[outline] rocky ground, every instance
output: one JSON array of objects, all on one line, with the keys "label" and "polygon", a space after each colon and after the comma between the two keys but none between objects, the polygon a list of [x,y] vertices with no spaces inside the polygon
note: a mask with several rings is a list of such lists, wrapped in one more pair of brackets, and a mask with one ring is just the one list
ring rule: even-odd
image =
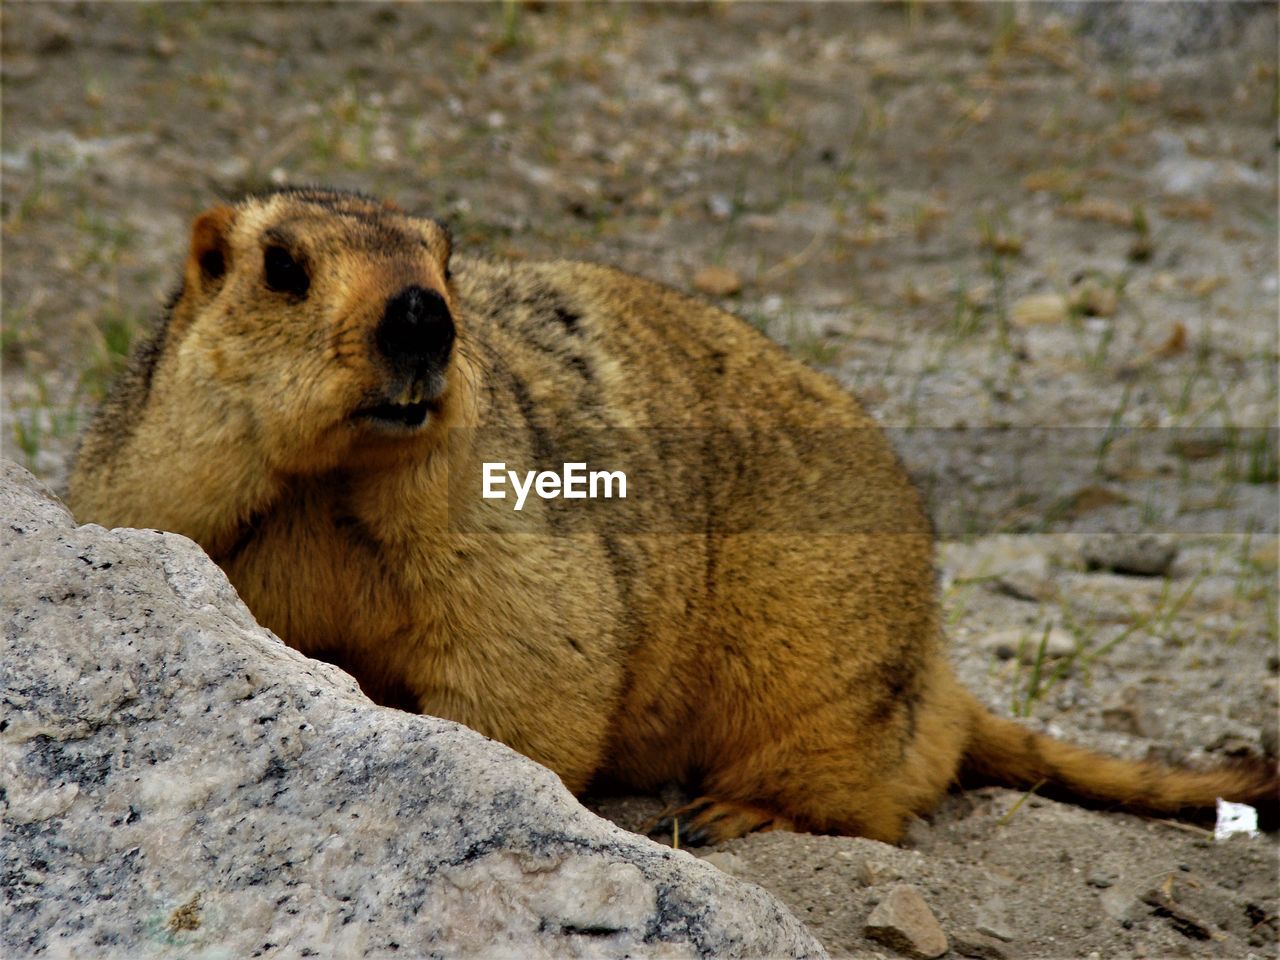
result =
[{"label": "rocky ground", "polygon": [[[1056,6],[709,4],[676,7],[21,5],[2,10],[3,452],[61,483],[74,436],[140,325],[157,311],[175,278],[190,217],[220,197],[281,182],[320,181],[380,194],[451,221],[459,249],[511,257],[569,256],[606,261],[717,299],[859,393],[893,435],[930,495],[941,536],[942,589],[958,672],[992,707],[1074,740],[1124,755],[1197,759],[1255,752],[1276,715],[1277,79],[1275,8],[1245,7],[1182,33],[1113,8],[1093,8],[1083,33]],[[1264,838],[1219,842],[1193,827],[1082,810],[1006,791],[957,795],[900,848],[841,838],[758,835],[713,852],[717,864],[777,892],[836,955],[894,950],[863,935],[869,912],[900,882],[916,887],[957,954],[994,957],[1275,956],[1277,923],[1275,844]],[[1148,576],[1114,571],[1104,548],[1138,549],[1137,533],[1161,535],[1177,556],[1148,558]],[[601,799],[603,811],[634,827],[659,799]]]}]

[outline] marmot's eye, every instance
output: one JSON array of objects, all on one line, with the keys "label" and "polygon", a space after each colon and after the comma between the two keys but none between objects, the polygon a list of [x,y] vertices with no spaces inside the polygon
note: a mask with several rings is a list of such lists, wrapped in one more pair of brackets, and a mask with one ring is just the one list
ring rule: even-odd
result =
[{"label": "marmot's eye", "polygon": [[309,287],[309,277],[304,266],[293,258],[285,248],[278,246],[268,246],[264,252],[264,276],[266,284],[271,290],[299,297],[305,296]]}]

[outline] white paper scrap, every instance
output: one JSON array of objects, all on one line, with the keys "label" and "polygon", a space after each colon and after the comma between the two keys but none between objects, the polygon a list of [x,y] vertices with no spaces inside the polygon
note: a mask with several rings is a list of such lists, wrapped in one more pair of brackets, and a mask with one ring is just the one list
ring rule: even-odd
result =
[{"label": "white paper scrap", "polygon": [[1231,802],[1217,798],[1217,816],[1214,835],[1216,841],[1222,841],[1237,833],[1252,836],[1258,836],[1258,813],[1255,808],[1247,804]]}]

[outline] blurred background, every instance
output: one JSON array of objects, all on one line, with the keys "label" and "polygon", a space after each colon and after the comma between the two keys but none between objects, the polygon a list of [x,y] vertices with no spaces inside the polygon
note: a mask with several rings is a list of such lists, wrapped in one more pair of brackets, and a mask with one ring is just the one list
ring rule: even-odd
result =
[{"label": "blurred background", "polygon": [[[1273,4],[704,4],[603,7],[510,2],[487,5],[23,4],[3,10],[3,344],[6,453],[60,483],[69,440],[105,387],[137,328],[153,319],[176,280],[191,217],[220,199],[283,183],[323,183],[364,190],[450,222],[462,255],[599,259],[717,300],[858,392],[885,424],[906,427],[1275,427],[1277,398],[1276,27]],[[1231,479],[1275,479],[1274,432],[1196,442],[1163,466]],[[1203,529],[1236,530],[1240,518],[1213,515]]]}]

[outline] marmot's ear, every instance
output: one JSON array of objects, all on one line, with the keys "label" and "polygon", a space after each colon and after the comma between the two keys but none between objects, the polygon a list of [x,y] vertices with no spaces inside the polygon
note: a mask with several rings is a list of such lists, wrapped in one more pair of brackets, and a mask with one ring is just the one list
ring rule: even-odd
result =
[{"label": "marmot's ear", "polygon": [[229,236],[235,217],[235,210],[228,206],[216,206],[206,211],[196,218],[192,227],[191,246],[185,270],[186,289],[210,294],[219,287],[231,266],[231,251]]}]

